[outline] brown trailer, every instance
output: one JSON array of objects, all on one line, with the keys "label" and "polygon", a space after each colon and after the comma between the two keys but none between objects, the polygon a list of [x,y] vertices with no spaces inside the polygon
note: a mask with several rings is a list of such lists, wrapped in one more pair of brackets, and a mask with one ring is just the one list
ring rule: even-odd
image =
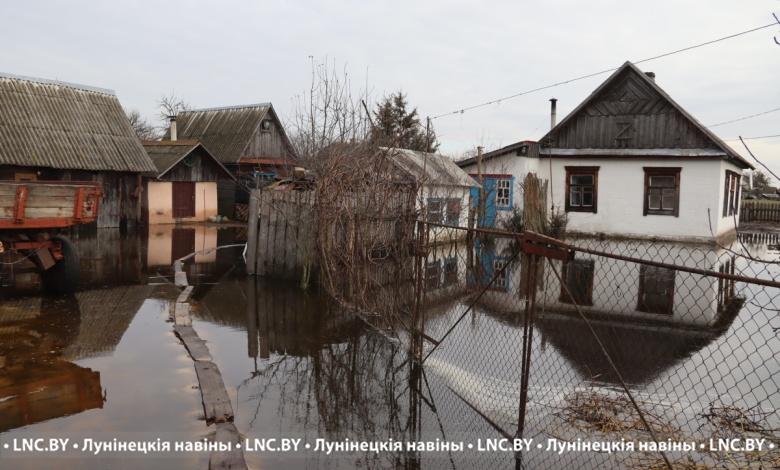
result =
[{"label": "brown trailer", "polygon": [[79,275],[79,262],[78,255],[71,241],[63,236],[56,235],[61,229],[78,224],[87,224],[96,220],[102,193],[99,183],[91,182],[26,182],[0,181],[0,252],[19,252],[32,260],[41,276],[44,289],[51,294],[66,295],[74,293],[78,285]]}]

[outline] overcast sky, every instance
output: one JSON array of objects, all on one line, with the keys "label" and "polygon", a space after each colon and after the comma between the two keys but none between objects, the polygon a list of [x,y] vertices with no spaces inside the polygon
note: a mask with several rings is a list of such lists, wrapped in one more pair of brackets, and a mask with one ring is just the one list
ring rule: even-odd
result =
[{"label": "overcast sky", "polygon": [[[628,60],[635,62],[772,24],[780,13],[780,0],[655,0],[648,2],[602,0],[576,1],[433,1],[423,0],[369,1],[81,1],[65,1],[1,1],[0,6],[0,72],[66,81],[115,90],[124,108],[136,109],[151,119],[156,114],[155,103],[164,94],[174,93],[200,108],[271,102],[283,119],[290,116],[294,96],[303,94],[311,82],[312,61],[321,63],[325,57],[347,71],[356,92],[367,87],[375,101],[401,88],[422,117],[430,116],[442,144],[441,152],[455,157],[481,144],[489,150],[519,141],[539,139],[549,129],[549,98],[558,98],[558,119],[562,119],[608,77],[607,73],[531,93],[522,93],[598,72],[615,69]],[[657,84],[707,127],[780,108],[780,27],[777,23],[769,27],[688,51],[637,64],[642,71],[655,71]],[[752,160],[736,137],[780,136],[780,111],[710,128],[746,158]],[[746,140],[755,155],[780,175],[780,137]]]}]

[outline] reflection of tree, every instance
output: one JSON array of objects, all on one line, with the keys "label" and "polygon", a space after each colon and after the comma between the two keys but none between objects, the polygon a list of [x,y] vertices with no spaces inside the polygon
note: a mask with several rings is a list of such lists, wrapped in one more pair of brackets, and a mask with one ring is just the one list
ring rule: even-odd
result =
[{"label": "reflection of tree", "polygon": [[[248,401],[256,402],[255,413],[249,423],[249,430],[256,425],[262,407],[268,406],[267,401],[278,397],[276,412],[279,428],[292,421],[295,428],[308,433],[316,429],[316,436],[332,442],[355,441],[360,442],[419,441],[421,407],[431,400],[422,396],[428,393],[419,366],[414,365],[402,348],[390,344],[386,338],[378,334],[367,332],[359,324],[338,322],[339,315],[330,310],[318,314],[311,327],[297,328],[299,344],[308,344],[306,348],[293,348],[303,355],[286,354],[279,350],[239,386],[239,396],[248,394]],[[357,453],[349,455],[360,461],[359,465],[369,468],[392,466],[396,468],[419,468],[419,456],[405,452]],[[292,328],[301,327],[292,323],[269,322],[270,328],[268,335],[278,337],[289,336]],[[289,434],[290,429],[279,429]]]}]

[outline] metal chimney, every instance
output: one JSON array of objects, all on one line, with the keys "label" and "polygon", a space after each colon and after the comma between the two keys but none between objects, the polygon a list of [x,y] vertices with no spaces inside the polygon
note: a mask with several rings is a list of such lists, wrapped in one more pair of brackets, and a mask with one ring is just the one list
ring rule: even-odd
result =
[{"label": "metal chimney", "polygon": [[655,80],[656,74],[653,72],[645,72],[645,74],[648,78],[654,82],[655,82]]},{"label": "metal chimney", "polygon": [[171,115],[170,117],[169,115],[170,125],[170,140],[172,141],[176,141],[177,139],[177,132],[176,117],[175,115]]},{"label": "metal chimney", "polygon": [[557,123],[556,116],[556,106],[557,100],[556,98],[552,98],[550,99],[551,105],[551,129],[555,127]]}]

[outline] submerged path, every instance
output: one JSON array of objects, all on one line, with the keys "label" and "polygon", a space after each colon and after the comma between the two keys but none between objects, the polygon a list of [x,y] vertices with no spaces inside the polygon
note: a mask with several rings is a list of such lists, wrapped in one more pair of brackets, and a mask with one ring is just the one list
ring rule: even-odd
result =
[{"label": "submerged path", "polygon": [[198,254],[206,254],[220,248],[236,247],[241,245],[228,245],[193,253],[174,262],[175,278],[175,286],[184,288],[175,303],[172,314],[175,334],[179,337],[193,360],[199,384],[207,425],[216,424],[216,432],[214,442],[226,451],[212,451],[209,463],[209,470],[224,469],[234,469],[243,470],[248,469],[240,444],[240,436],[233,422],[233,410],[218,366],[212,361],[212,357],[205,343],[198,335],[192,326],[189,299],[194,287],[188,285],[187,277],[182,268],[183,261]]}]

